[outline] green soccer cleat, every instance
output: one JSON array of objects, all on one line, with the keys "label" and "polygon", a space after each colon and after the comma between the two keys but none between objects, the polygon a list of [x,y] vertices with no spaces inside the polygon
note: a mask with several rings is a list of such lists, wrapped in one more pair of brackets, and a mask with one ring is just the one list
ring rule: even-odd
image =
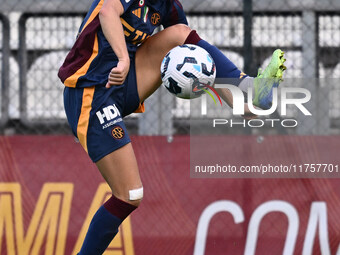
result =
[{"label": "green soccer cleat", "polygon": [[254,94],[253,105],[258,107],[264,110],[270,109],[272,102],[273,98],[272,93],[274,87],[278,87],[280,82],[282,81],[283,73],[286,69],[286,66],[283,65],[286,60],[284,57],[284,51],[278,49],[273,52],[272,58],[269,64],[263,72],[260,68],[258,74],[254,81],[254,89],[255,93]]}]

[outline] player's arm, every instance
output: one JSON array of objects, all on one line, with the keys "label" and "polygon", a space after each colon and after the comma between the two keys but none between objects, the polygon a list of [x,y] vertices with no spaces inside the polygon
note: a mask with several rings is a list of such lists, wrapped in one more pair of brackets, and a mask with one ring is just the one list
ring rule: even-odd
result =
[{"label": "player's arm", "polygon": [[124,8],[120,0],[105,0],[99,15],[102,30],[106,38],[119,60],[118,65],[114,68],[111,71],[108,78],[108,82],[106,86],[108,88],[113,85],[120,85],[124,82],[129,70],[130,66],[130,61],[129,57],[122,24],[120,18],[120,17],[124,12]]},{"label": "player's arm", "polygon": [[[229,90],[224,88],[225,89],[216,89],[216,90],[222,99],[232,108],[233,106],[233,98],[232,94]],[[258,117],[258,116],[252,113],[249,109],[247,104],[245,102],[244,107],[244,113],[243,117],[246,119],[253,119]]]}]

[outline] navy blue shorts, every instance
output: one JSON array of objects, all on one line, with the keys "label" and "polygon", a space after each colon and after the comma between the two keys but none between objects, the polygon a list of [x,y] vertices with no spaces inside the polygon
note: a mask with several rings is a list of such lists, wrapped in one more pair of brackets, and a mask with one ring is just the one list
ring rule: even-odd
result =
[{"label": "navy blue shorts", "polygon": [[95,85],[83,88],[75,88],[65,87],[64,94],[64,105],[68,121],[74,134],[90,157],[94,163],[108,154],[129,143],[130,139],[127,130],[123,121],[124,117],[136,111],[140,106],[140,102],[138,94],[134,61],[131,61],[129,72],[123,85],[113,86],[108,89],[103,85]]}]

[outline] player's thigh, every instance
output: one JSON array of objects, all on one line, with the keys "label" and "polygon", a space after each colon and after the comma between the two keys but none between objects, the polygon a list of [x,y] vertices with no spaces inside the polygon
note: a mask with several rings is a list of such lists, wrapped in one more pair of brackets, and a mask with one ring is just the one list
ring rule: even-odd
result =
[{"label": "player's thigh", "polygon": [[109,185],[112,191],[113,195],[122,200],[132,204],[138,205],[140,201],[130,201],[129,196],[129,191],[141,188],[142,184],[140,177],[137,163],[133,148],[130,142],[128,144],[112,152],[96,162],[97,167],[106,181]]},{"label": "player's thigh", "polygon": [[184,43],[191,30],[188,26],[182,24],[178,24],[167,28],[163,30],[152,36],[148,39],[138,48],[135,61],[136,65],[137,88],[140,100],[143,101],[153,93],[161,84],[160,68],[162,60],[167,53],[169,51],[173,48]]},{"label": "player's thigh", "polygon": [[[102,86],[91,86],[83,88],[70,88],[66,87],[64,91],[64,102],[66,115],[73,132],[78,138],[80,143],[88,154],[92,161],[95,162],[101,173],[109,185],[114,195],[122,200],[138,206],[139,201],[130,201],[129,191],[141,188],[142,185],[136,160],[129,136],[122,117],[124,116],[126,110],[125,91],[125,86],[113,86],[108,89]],[[137,95],[132,101],[139,101]]]}]

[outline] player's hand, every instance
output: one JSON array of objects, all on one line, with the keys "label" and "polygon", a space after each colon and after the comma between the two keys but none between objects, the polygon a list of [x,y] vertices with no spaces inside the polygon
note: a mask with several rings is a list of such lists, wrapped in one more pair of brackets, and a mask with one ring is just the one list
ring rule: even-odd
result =
[{"label": "player's hand", "polygon": [[130,65],[130,60],[128,59],[126,60],[119,60],[117,66],[112,69],[109,75],[107,85],[106,83],[106,88],[110,88],[110,87],[115,85],[119,85],[123,84],[129,71]]}]

